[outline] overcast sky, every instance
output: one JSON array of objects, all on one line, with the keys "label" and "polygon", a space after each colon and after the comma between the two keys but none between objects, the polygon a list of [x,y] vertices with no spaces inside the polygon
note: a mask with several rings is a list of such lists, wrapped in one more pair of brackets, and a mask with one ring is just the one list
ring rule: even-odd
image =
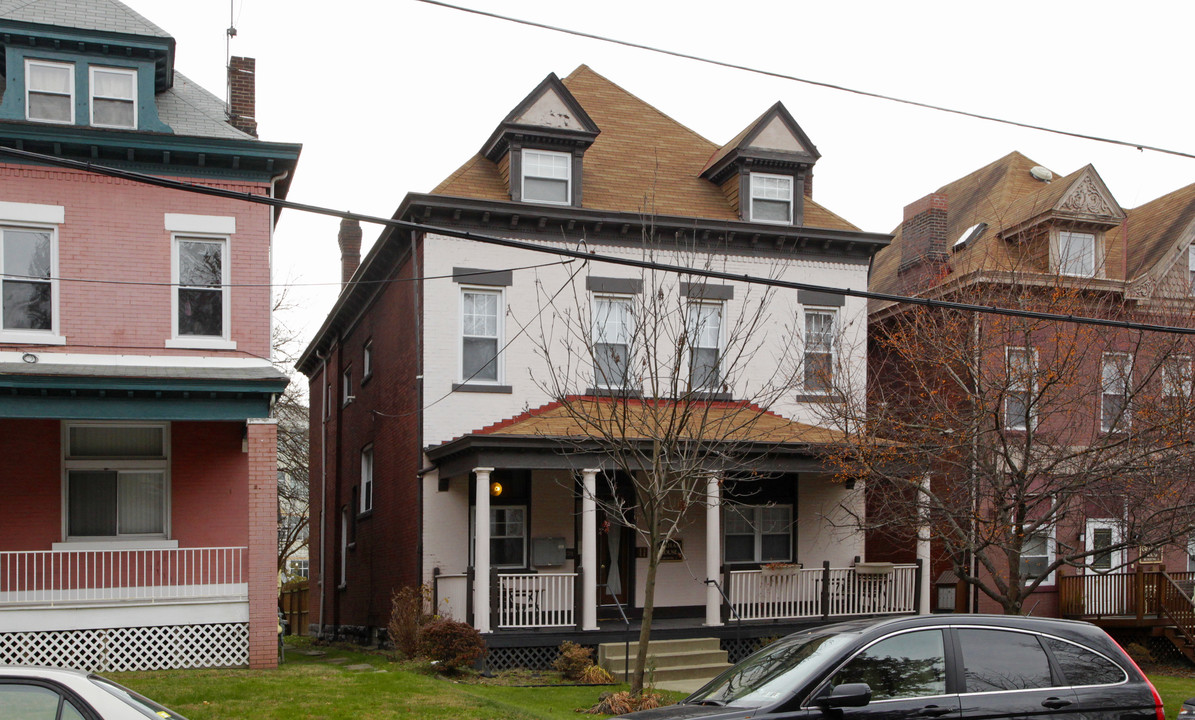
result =
[{"label": "overcast sky", "polygon": [[[823,155],[815,168],[814,199],[866,231],[889,232],[899,223],[904,205],[1016,149],[1060,175],[1092,163],[1122,206],[1130,208],[1195,181],[1195,160],[1003,126],[504,22],[408,0],[233,0],[231,11],[237,30],[231,53],[257,58],[257,114],[261,139],[304,144],[290,200],[389,217],[407,192],[427,192],[473,155],[511,108],[552,71],[563,78],[582,62],[717,144],[724,144],[778,99],[783,102]],[[1195,95],[1191,88],[1190,28],[1195,26],[1195,2],[855,2],[620,0],[586,3],[552,0],[460,0],[459,4],[780,73],[1055,128],[1195,153]],[[282,318],[311,339],[340,290],[336,219],[284,211],[275,239],[275,283],[297,284],[291,295],[303,308]],[[176,69],[223,97],[230,0],[123,0],[177,39]],[[366,251],[380,228],[365,226]]]}]

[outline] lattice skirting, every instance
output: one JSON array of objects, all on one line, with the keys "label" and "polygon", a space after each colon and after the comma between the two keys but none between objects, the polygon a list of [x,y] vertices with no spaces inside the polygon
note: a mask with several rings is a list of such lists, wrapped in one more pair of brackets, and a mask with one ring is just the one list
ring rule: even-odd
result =
[{"label": "lattice skirting", "polygon": [[[512,647],[490,648],[487,653],[486,662],[489,669],[493,671],[521,668],[532,670],[552,670],[552,665],[559,655],[559,646],[543,646],[541,647]],[[596,647],[590,646],[594,653],[596,659]]]},{"label": "lattice skirting", "polygon": [[0,665],[31,665],[67,667],[96,672],[109,672],[185,668],[243,666],[248,664],[249,629],[248,622],[199,625],[0,633]]},{"label": "lattice skirting", "polygon": [[768,644],[776,638],[721,638],[720,647],[728,652],[728,661],[733,664],[736,664],[750,655]]}]

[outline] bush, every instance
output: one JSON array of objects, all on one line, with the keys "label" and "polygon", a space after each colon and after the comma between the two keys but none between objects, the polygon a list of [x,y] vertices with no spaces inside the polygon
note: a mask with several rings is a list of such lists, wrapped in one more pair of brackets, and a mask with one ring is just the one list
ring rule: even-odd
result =
[{"label": "bush", "polygon": [[483,657],[486,650],[484,641],[478,631],[466,623],[442,619],[432,621],[425,625],[419,634],[418,650],[421,654],[437,662],[446,670],[453,671],[460,667],[471,665]]},{"label": "bush", "polygon": [[614,680],[610,673],[603,668],[597,665],[591,665],[583,671],[579,679],[582,683],[589,684],[613,684]]},{"label": "bush", "polygon": [[565,640],[559,647],[559,656],[553,663],[553,667],[569,680],[580,680],[588,668],[594,666],[591,656],[593,649]]},{"label": "bush", "polygon": [[427,624],[431,619],[425,608],[431,597],[431,588],[427,585],[402,587],[393,593],[391,613],[387,628],[390,641],[397,652],[407,659],[415,657],[418,649],[418,641],[420,628]]},{"label": "bush", "polygon": [[582,713],[595,714],[620,715],[641,710],[653,709],[669,704],[661,695],[645,690],[641,695],[636,696],[626,691],[607,693],[602,693],[598,704],[590,708],[577,711]]}]

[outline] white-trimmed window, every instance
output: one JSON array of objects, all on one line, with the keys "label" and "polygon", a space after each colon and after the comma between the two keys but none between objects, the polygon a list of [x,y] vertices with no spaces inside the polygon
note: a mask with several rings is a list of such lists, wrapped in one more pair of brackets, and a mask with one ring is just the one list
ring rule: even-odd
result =
[{"label": "white-trimmed window", "polygon": [[1082,277],[1094,277],[1096,273],[1096,236],[1090,233],[1059,231],[1057,265],[1059,274]]},{"label": "white-trimmed window", "polygon": [[1113,519],[1087,519],[1086,524],[1086,543],[1087,551],[1096,551],[1087,557],[1087,570],[1096,573],[1106,573],[1119,568],[1123,565],[1124,549],[1111,549],[1121,543],[1121,528],[1120,523]]},{"label": "white-trimmed window", "polygon": [[793,180],[792,176],[761,173],[750,173],[750,221],[782,224],[791,224],[793,220]]},{"label": "white-trimmed window", "polygon": [[490,524],[491,568],[519,568],[526,567],[526,539],[527,535],[526,514],[526,506],[490,506]]},{"label": "white-trimmed window", "polygon": [[91,124],[98,127],[127,128],[137,128],[137,69],[90,66],[90,104]]},{"label": "white-trimmed window", "polygon": [[372,376],[372,339],[365,341],[363,348],[362,371],[362,384]]},{"label": "white-trimmed window", "polygon": [[825,394],[831,392],[834,386],[836,321],[837,311],[832,309],[806,309],[805,314],[805,330],[803,364],[803,384],[805,392],[815,394]]},{"label": "white-trimmed window", "polygon": [[1163,394],[1168,397],[1191,398],[1193,386],[1192,357],[1188,356],[1173,356],[1163,360],[1161,371]]},{"label": "white-trimmed window", "polygon": [[567,153],[525,149],[522,153],[522,201],[571,205],[571,176],[572,156]]},{"label": "white-trimmed window", "polygon": [[26,119],[34,121],[69,124],[74,123],[74,65],[70,63],[63,63],[26,59],[25,64],[26,90]]},{"label": "white-trimmed window", "polygon": [[224,341],[228,339],[230,322],[228,238],[177,235],[174,238],[174,257],[176,292],[175,334],[177,338]]},{"label": "white-trimmed window", "polygon": [[632,383],[631,372],[631,339],[634,327],[633,312],[633,298],[626,296],[598,296],[593,297],[593,330],[592,335],[595,384],[598,388],[621,389],[630,387]]},{"label": "white-trimmed window", "polygon": [[373,510],[374,466],[374,447],[370,445],[361,451],[361,473],[360,512],[364,513]]},{"label": "white-trimmed window", "polygon": [[1053,584],[1053,572],[1046,573],[1046,569],[1053,563],[1055,555],[1055,540],[1051,531],[1043,529],[1024,538],[1020,561],[1020,569],[1023,579],[1027,582],[1031,582],[1044,574],[1043,584]]},{"label": "white-trimmed window", "polygon": [[56,229],[45,227],[20,227],[4,225],[0,227],[0,308],[2,316],[2,335],[16,339],[20,336],[54,335],[57,326]]},{"label": "white-trimmed window", "polygon": [[1036,388],[1036,352],[1033,348],[1013,347],[1006,347],[1006,380],[1004,404],[1004,428],[1010,430],[1027,430],[1034,424],[1035,414],[1033,406],[1033,398]]},{"label": "white-trimmed window", "polygon": [[353,400],[352,387],[352,368],[351,365],[342,371],[342,405],[347,405]]},{"label": "white-trimmed window", "polygon": [[1187,552],[1188,557],[1187,568],[1188,572],[1195,572],[1195,535],[1193,535],[1188,539]]},{"label": "white-trimmed window", "polygon": [[724,555],[726,563],[775,562],[789,562],[792,558],[792,515],[793,509],[791,505],[726,505],[724,516]]},{"label": "white-trimmed window", "polygon": [[1124,353],[1104,353],[1102,358],[1101,373],[1101,431],[1106,432],[1128,430],[1131,420],[1128,410],[1128,395],[1132,371],[1132,356]]},{"label": "white-trimmed window", "polygon": [[500,367],[499,356],[503,326],[502,301],[502,291],[492,289],[462,288],[461,373],[461,383],[498,383],[500,378]]},{"label": "white-trimmed window", "polygon": [[66,482],[64,531],[68,540],[95,539],[148,539],[169,537],[170,497],[169,472],[169,425],[165,423],[73,423],[64,425],[64,465]]},{"label": "white-trimmed window", "polygon": [[690,366],[690,389],[717,392],[722,390],[723,380],[720,368],[722,349],[723,303],[697,302],[690,304],[689,310]]}]

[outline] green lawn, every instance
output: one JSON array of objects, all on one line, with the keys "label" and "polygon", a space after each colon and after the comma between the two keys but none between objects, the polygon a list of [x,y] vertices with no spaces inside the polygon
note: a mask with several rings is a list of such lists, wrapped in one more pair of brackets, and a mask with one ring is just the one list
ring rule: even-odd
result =
[{"label": "green lawn", "polygon": [[1171,675],[1166,675],[1154,673],[1149,676],[1162,698],[1166,711],[1166,717],[1170,720],[1175,718],[1182,703],[1189,698],[1195,698],[1195,676],[1178,677]]}]

